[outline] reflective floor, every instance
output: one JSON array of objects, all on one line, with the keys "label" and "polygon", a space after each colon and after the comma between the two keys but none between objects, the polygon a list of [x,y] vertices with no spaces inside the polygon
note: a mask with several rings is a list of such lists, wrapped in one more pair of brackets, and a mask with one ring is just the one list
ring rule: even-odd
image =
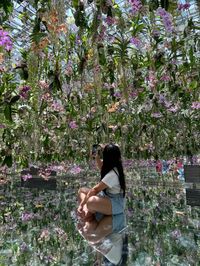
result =
[{"label": "reflective floor", "polygon": [[[103,217],[99,221],[94,220],[85,223],[78,218],[76,214],[77,203],[76,198],[78,188],[86,183],[86,179],[74,177],[62,179],[55,190],[32,189],[21,187],[20,181],[1,183],[0,188],[0,266],[15,265],[30,265],[34,266],[45,265],[115,265],[154,266],[165,265],[198,266],[200,259],[200,208],[186,205],[184,184],[181,180],[163,179],[158,182],[154,179],[139,179],[136,172],[132,171],[128,176],[128,186],[126,207],[126,214],[113,217],[109,216]],[[90,185],[96,181],[91,178]]]}]

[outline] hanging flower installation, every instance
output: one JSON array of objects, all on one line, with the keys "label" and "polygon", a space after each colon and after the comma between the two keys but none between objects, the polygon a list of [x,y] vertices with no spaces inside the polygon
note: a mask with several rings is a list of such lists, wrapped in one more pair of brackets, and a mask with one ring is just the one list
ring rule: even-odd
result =
[{"label": "hanging flower installation", "polygon": [[[167,157],[183,155],[189,155],[199,153],[199,132],[198,128],[199,114],[199,55],[198,51],[199,41],[199,21],[193,18],[190,13],[191,5],[187,3],[183,4],[178,1],[147,1],[131,0],[119,2],[113,1],[45,1],[41,0],[33,2],[34,17],[26,11],[21,11],[18,20],[29,25],[29,32],[21,32],[21,38],[12,30],[12,15],[12,8],[1,7],[4,20],[0,29],[0,114],[1,123],[0,130],[0,142],[1,164],[11,166],[13,163],[24,166],[36,161],[61,161],[69,158],[80,160],[87,158],[92,143],[113,141],[121,144],[125,157],[144,158]],[[153,149],[144,149],[140,147],[147,147],[151,143]],[[181,15],[185,16],[181,22]],[[19,49],[19,40],[22,44]]]}]

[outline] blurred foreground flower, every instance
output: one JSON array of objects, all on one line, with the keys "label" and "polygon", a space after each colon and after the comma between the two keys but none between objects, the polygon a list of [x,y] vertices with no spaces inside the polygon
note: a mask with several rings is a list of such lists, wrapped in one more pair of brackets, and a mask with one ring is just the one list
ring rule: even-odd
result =
[{"label": "blurred foreground flower", "polygon": [[0,129],[3,129],[7,127],[3,124],[0,124]]},{"label": "blurred foreground flower", "polygon": [[75,166],[71,168],[70,173],[75,174],[79,174],[83,169],[78,166]]},{"label": "blurred foreground flower", "polygon": [[27,175],[23,175],[22,177],[23,181],[27,181],[27,180],[32,178],[32,175],[28,174]]}]

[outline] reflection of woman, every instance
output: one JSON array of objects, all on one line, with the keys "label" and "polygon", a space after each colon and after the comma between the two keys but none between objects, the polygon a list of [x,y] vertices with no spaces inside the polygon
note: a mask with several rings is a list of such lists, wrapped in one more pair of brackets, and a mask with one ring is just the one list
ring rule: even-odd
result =
[{"label": "reflection of woman", "polygon": [[121,158],[121,153],[119,147],[113,144],[107,144],[103,150],[103,161],[101,161],[98,152],[95,157],[97,165],[101,171],[101,181],[97,185],[90,189],[88,188],[80,188],[78,193],[78,197],[79,203],[78,212],[82,218],[86,218],[90,217],[93,213],[99,213],[107,215],[123,213],[125,205],[124,201],[125,195],[125,188],[126,190],[125,179]]},{"label": "reflection of woman", "polygon": [[[128,253],[128,241],[127,236],[124,231],[126,224],[125,216],[122,212],[122,214],[110,216],[104,216],[99,222],[95,218],[91,220],[86,222],[81,227],[79,224],[79,232],[98,253],[96,254],[102,254],[104,257],[104,265],[121,265],[125,266],[126,264]],[[95,263],[94,266],[101,265],[101,259],[99,255]],[[114,227],[113,229],[113,225],[117,225]]]}]

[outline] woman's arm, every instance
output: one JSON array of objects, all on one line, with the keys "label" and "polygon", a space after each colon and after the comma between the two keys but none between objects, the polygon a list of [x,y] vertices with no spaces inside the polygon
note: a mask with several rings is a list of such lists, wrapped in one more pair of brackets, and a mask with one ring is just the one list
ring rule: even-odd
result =
[{"label": "woman's arm", "polygon": [[87,201],[91,196],[95,196],[96,195],[101,191],[102,191],[108,187],[106,184],[101,181],[97,184],[97,185],[90,189],[86,196],[80,204],[82,206],[87,203]]}]

